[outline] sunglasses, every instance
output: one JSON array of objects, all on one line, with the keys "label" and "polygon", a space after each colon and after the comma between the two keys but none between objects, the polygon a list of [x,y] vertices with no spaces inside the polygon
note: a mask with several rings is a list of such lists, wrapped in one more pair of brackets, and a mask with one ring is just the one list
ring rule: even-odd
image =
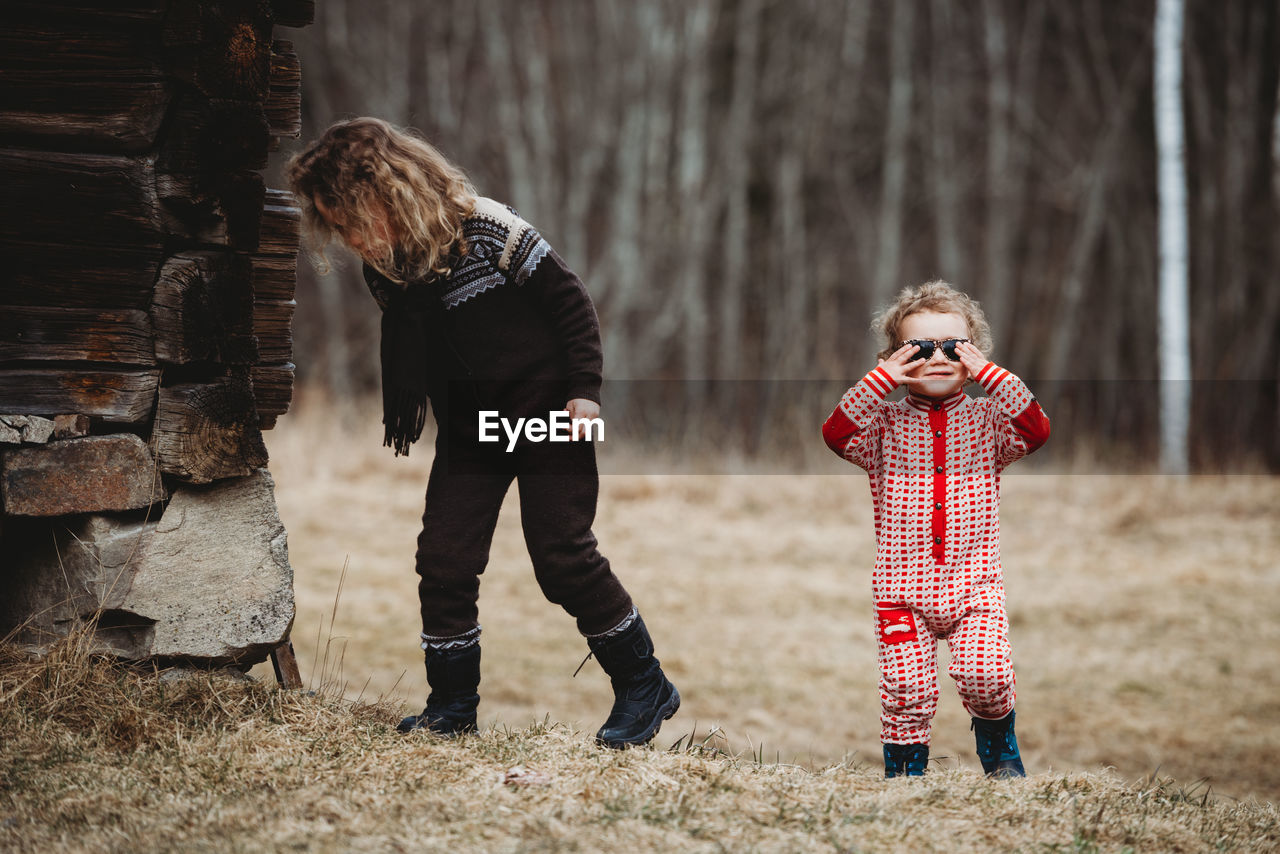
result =
[{"label": "sunglasses", "polygon": [[959,361],[960,357],[956,350],[958,343],[966,343],[970,340],[966,338],[951,338],[941,341],[930,339],[913,339],[903,342],[902,346],[909,345],[917,345],[920,349],[911,360],[928,360],[932,358],[936,349],[940,346],[945,357],[951,361]]}]

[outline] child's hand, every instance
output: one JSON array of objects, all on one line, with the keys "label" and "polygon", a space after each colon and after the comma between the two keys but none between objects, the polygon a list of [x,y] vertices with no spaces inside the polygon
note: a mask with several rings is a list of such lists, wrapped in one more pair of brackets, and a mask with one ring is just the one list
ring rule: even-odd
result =
[{"label": "child's hand", "polygon": [[878,366],[886,372],[899,385],[907,385],[918,382],[916,378],[909,376],[907,372],[912,369],[910,365],[920,349],[918,345],[906,343],[886,359],[878,359]]},{"label": "child's hand", "polygon": [[978,374],[989,362],[979,349],[969,342],[961,342],[956,347],[956,352],[959,356],[961,363],[968,373],[968,378],[976,380]]},{"label": "child's hand", "polygon": [[[594,419],[600,416],[600,405],[588,399],[576,398],[569,400],[564,409],[569,414],[571,419]],[[573,440],[584,438],[590,434],[588,425],[576,422],[573,426]]]}]

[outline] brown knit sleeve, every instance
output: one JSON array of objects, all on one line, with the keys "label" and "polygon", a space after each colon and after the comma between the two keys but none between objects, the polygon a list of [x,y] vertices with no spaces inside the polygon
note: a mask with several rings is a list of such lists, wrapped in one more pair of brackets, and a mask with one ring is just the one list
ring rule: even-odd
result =
[{"label": "brown knit sleeve", "polygon": [[551,322],[566,358],[570,383],[569,399],[582,398],[599,403],[603,358],[598,317],[585,285],[556,252],[549,248],[522,286],[528,288]]}]

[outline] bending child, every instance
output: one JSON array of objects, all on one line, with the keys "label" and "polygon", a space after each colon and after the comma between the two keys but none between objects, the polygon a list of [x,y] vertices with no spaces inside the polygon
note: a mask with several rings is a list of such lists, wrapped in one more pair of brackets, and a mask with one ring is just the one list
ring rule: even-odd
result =
[{"label": "bending child", "polygon": [[[1050,432],[1048,419],[1022,380],[982,355],[991,347],[989,326],[978,304],[943,281],[903,289],[895,303],[877,317],[873,327],[887,343],[875,368],[846,393],[823,427],[824,440],[833,451],[867,471],[875,512],[877,550],[872,582],[877,624],[881,732],[886,777],[923,775],[928,759],[931,724],[938,702],[936,641],[947,640],[952,660],[948,670],[972,719],[979,757],[988,776],[1025,776],[1014,730],[1015,675],[1012,666],[1000,555],[998,511],[1000,476],[1006,466],[1042,446]],[[989,396],[970,399],[963,386],[975,380]],[[884,398],[899,385],[907,388],[906,398],[890,404]]]},{"label": "bending child", "polygon": [[680,706],[679,694],[661,670],[646,626],[591,534],[599,490],[594,448],[590,441],[548,442],[529,431],[510,441],[489,441],[479,424],[482,411],[516,424],[518,418],[561,421],[568,412],[577,439],[599,415],[602,357],[597,316],[584,286],[538,233],[506,206],[478,195],[462,172],[425,141],[375,118],[337,122],[291,161],[287,175],[303,209],[304,223],[321,248],[335,236],[363,258],[365,279],[382,312],[383,417],[387,443],[405,455],[422,431],[428,400],[438,428],[416,563],[429,697],[423,712],[400,722],[401,732],[423,729],[446,737],[475,728],[480,672],[479,584],[504,496],[514,479],[519,489],[523,531],[538,583],[546,597],[573,616],[591,651],[610,677],[616,701],[596,739],[614,749],[648,742]]}]

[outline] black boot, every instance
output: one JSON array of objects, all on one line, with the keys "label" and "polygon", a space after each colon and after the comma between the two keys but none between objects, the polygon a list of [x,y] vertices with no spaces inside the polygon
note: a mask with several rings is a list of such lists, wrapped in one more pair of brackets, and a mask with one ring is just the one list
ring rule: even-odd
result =
[{"label": "black boot", "polygon": [[680,698],[675,686],[666,678],[654,653],[652,641],[642,619],[637,615],[633,623],[615,636],[588,639],[589,647],[611,680],[615,701],[608,719],[597,733],[596,740],[602,745],[617,749],[648,743],[659,730],[663,721],[672,717],[679,708]]},{"label": "black boot", "polygon": [[929,754],[929,746],[925,744],[899,744],[883,743],[883,750],[886,779],[902,776],[913,777],[923,776],[927,765]]},{"label": "black boot", "polygon": [[1011,711],[1005,717],[997,720],[991,720],[973,717],[972,729],[975,733],[977,753],[987,776],[1002,779],[1025,777],[1026,773],[1021,759],[1014,728],[1015,712]]},{"label": "black boot", "polygon": [[404,718],[397,727],[398,731],[407,733],[417,729],[426,729],[441,736],[452,737],[460,733],[476,729],[476,710],[480,700],[477,691],[480,679],[480,648],[478,643],[462,649],[450,650],[426,650],[426,671],[430,692],[426,706],[421,714]]}]

